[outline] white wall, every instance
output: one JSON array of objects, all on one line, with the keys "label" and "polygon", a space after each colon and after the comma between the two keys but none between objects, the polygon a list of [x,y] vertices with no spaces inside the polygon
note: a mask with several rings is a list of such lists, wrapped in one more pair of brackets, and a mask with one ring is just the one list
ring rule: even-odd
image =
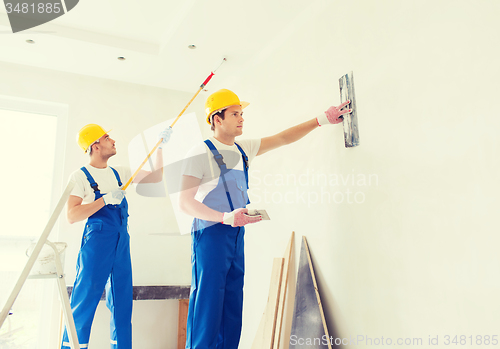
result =
[{"label": "white wall", "polygon": [[[242,349],[250,348],[267,295],[272,259],[282,255],[291,231],[296,231],[296,257],[300,251],[300,237],[305,234],[309,243],[330,331],[339,338],[361,335],[377,338],[423,338],[425,346],[430,336],[439,336],[439,347],[444,347],[444,335],[494,335],[500,323],[498,295],[500,288],[498,218],[499,142],[499,52],[495,37],[500,28],[497,20],[499,2],[362,1],[335,3],[308,28],[295,33],[292,40],[284,41],[276,52],[255,68],[266,73],[255,79],[249,73],[238,80],[240,96],[253,103],[246,113],[247,137],[268,135],[320,113],[330,105],[339,103],[338,78],[349,70],[354,70],[361,146],[345,150],[341,127],[323,127],[300,142],[257,158],[252,167],[252,188],[260,197],[253,195],[254,207],[266,207],[273,220],[247,229],[247,262],[245,312]],[[320,196],[323,190],[332,193],[361,192],[366,200],[359,204],[314,202],[315,195]],[[320,174],[350,176],[355,175],[356,182],[331,186],[312,185]],[[302,185],[276,183],[267,185],[263,182],[266,174],[268,183],[288,174],[303,175]],[[304,64],[293,71],[282,70],[277,57],[292,57]],[[263,190],[288,196],[292,203],[283,205],[278,194],[264,203]],[[292,195],[296,190],[313,200],[309,206]],[[314,38],[325,32],[331,33],[331,41],[319,41]],[[364,185],[358,178],[376,176]]]},{"label": "white wall", "polygon": [[[63,183],[59,183],[59,192],[65,186],[71,172],[88,163],[88,158],[76,145],[76,135],[79,129],[87,123],[97,123],[112,130],[111,135],[115,139],[118,152],[110,161],[110,165],[117,164],[128,165],[128,142],[143,130],[176,116],[192,96],[192,94],[63,73],[10,64],[0,63],[1,76],[0,95],[61,104],[69,106],[64,158],[55,160],[64,163]],[[179,231],[168,198],[147,198],[139,196],[134,190],[128,190],[131,244],[134,285],[190,285],[190,236],[169,235]],[[168,300],[152,305],[155,301],[134,301],[134,343],[143,348],[176,347],[177,315],[177,300]],[[75,264],[83,229],[83,222],[69,225],[62,214],[59,234],[53,233],[49,239],[53,241],[64,241],[68,243],[66,254],[66,282],[73,285],[75,274]],[[102,303],[95,322],[106,324],[103,330],[96,330],[92,340],[96,348],[109,348],[109,315]],[[19,164],[9,164],[15,167],[31,170],[29,162],[29,154],[19,154]],[[36,182],[19,189],[20,195],[36,195]],[[151,330],[162,334],[151,341],[151,332],[144,332],[144,323],[151,323]],[[199,109],[199,101],[194,101],[192,108]],[[153,318],[162,318],[164,321],[147,322]],[[59,320],[59,312],[53,316],[56,324]],[[23,130],[17,130],[21,137]],[[169,337],[172,332],[175,336]]]}]

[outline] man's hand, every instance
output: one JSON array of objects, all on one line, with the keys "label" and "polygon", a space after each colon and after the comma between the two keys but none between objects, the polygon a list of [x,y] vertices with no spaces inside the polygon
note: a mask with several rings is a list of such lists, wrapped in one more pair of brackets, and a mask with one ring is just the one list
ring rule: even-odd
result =
[{"label": "man's hand", "polygon": [[115,189],[108,193],[104,195],[103,196],[104,204],[107,205],[119,205],[125,196],[125,191],[121,190],[123,189],[117,188],[119,189]]},{"label": "man's hand", "polygon": [[352,113],[352,109],[347,109],[341,110],[345,107],[350,104],[350,101],[348,100],[337,107],[335,106],[330,107],[325,113],[317,117],[317,121],[319,126],[322,126],[328,124],[336,124],[342,122],[344,113],[345,114]]},{"label": "man's hand", "polygon": [[169,140],[173,131],[172,127],[170,126],[169,126],[159,134],[159,139],[160,137],[162,141],[158,148],[161,149]]},{"label": "man's hand", "polygon": [[222,223],[227,225],[231,225],[233,227],[238,227],[243,226],[250,223],[254,223],[258,222],[262,220],[262,216],[258,215],[259,216],[249,216],[245,213],[248,213],[248,209],[244,208],[240,208],[228,213],[227,212],[223,214],[223,219]]}]

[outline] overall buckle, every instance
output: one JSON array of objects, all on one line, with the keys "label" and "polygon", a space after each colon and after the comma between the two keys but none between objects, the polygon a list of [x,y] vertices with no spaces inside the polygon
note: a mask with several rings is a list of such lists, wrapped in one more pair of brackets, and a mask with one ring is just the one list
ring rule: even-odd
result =
[{"label": "overall buckle", "polygon": [[218,155],[214,155],[215,160],[219,166],[219,167],[224,165],[225,167],[225,164],[223,160],[223,156],[220,154],[216,154]]}]

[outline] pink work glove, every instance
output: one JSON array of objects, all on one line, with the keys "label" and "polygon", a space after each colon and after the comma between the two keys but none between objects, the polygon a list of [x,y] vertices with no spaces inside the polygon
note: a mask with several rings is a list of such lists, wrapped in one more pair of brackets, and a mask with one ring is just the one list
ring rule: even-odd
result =
[{"label": "pink work glove", "polygon": [[319,126],[322,126],[328,124],[336,124],[342,122],[344,113],[345,114],[352,113],[352,109],[347,109],[341,110],[345,107],[351,102],[349,100],[336,107],[337,106],[332,106],[323,114],[317,117],[317,121]]},{"label": "pink work glove", "polygon": [[262,220],[262,215],[254,216],[249,216],[245,213],[248,213],[248,209],[244,208],[240,208],[228,213],[226,211],[223,215],[223,219],[222,223],[227,225],[231,225],[233,227],[238,227],[243,226],[250,223],[254,223],[258,222]]}]

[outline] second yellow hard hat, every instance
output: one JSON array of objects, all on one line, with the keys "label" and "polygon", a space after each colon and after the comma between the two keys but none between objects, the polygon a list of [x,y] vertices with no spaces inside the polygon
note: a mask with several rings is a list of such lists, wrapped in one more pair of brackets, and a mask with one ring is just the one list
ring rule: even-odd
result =
[{"label": "second yellow hard hat", "polygon": [[79,131],[77,135],[77,142],[80,147],[86,152],[91,144],[92,144],[98,140],[104,135],[108,133],[109,131],[106,132],[102,127],[96,124],[88,124]]},{"label": "second yellow hard hat", "polygon": [[208,97],[205,104],[205,111],[207,116],[206,120],[208,124],[211,124],[211,116],[214,114],[231,106],[238,105],[245,109],[250,103],[241,101],[235,93],[227,89],[222,89],[215,92]]}]

